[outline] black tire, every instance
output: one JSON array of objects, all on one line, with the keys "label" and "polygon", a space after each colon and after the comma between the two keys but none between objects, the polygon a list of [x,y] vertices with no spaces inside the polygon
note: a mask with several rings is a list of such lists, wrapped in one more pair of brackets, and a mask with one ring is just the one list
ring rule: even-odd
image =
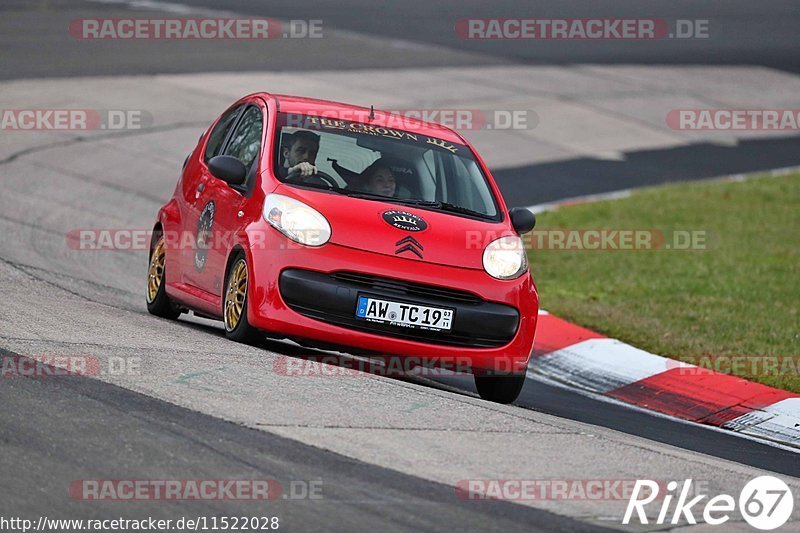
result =
[{"label": "black tire", "polygon": [[[165,252],[159,245],[164,246],[163,239],[163,235],[157,233],[153,235],[150,249],[148,265],[148,285],[146,293],[146,301],[148,312],[156,316],[173,320],[178,318],[182,311],[174,304],[166,293],[165,287],[166,271],[166,259],[164,254],[160,269],[153,263],[155,250],[160,250],[159,254]],[[154,272],[154,268],[160,271],[158,281],[153,280]],[[151,295],[151,283],[155,283],[157,287],[154,296]]]},{"label": "black tire", "polygon": [[[247,344],[255,344],[264,338],[263,334],[249,323],[247,311],[247,298],[249,286],[249,273],[244,253],[240,251],[231,259],[226,274],[225,290],[223,294],[222,309],[224,330],[227,338],[234,341]],[[239,318],[234,327],[231,328],[226,310],[228,303],[228,295],[231,290],[230,286],[237,267],[241,263],[245,270],[246,279],[243,298],[241,302],[242,309]]]},{"label": "black tire", "polygon": [[506,375],[475,375],[474,378],[476,387],[481,398],[488,401],[503,404],[508,404],[514,402],[518,397],[523,387],[526,378],[525,374],[508,374]]}]

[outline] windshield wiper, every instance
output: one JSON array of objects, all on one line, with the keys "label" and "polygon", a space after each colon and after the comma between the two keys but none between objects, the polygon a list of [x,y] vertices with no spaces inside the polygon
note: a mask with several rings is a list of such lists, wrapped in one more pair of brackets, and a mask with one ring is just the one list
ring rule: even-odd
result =
[{"label": "windshield wiper", "polygon": [[413,199],[397,199],[398,201],[408,205],[423,207],[427,207],[436,208],[440,207],[441,203],[437,201],[432,201]]},{"label": "windshield wiper", "polygon": [[398,198],[365,192],[351,191],[340,189],[335,191],[351,197],[391,202],[406,205],[428,208],[467,215],[482,218],[493,218],[485,213],[480,212],[454,204],[446,202]]},{"label": "windshield wiper", "polygon": [[465,207],[450,203],[444,202],[432,202],[435,206],[437,208],[443,211],[453,212],[483,218],[493,218],[485,213],[484,213],[473,210]]},{"label": "windshield wiper", "polygon": [[376,200],[397,203],[405,205],[411,205],[425,207],[437,207],[441,204],[439,202],[410,199],[406,199],[365,192],[351,191],[341,189],[336,191],[351,197],[365,199]]},{"label": "windshield wiper", "polygon": [[336,192],[351,197],[366,199],[387,200],[393,199],[392,197],[376,194],[366,192],[352,191],[348,189],[337,189]]}]

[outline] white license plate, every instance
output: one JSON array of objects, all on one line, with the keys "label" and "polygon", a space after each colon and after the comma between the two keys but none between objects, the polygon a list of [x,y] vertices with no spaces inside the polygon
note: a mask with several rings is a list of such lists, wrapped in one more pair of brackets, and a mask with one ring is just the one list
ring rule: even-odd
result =
[{"label": "white license plate", "polygon": [[439,331],[449,331],[452,326],[454,311],[450,309],[431,307],[407,303],[396,302],[364,296],[359,296],[356,317],[369,321],[394,325],[404,327],[416,328]]}]

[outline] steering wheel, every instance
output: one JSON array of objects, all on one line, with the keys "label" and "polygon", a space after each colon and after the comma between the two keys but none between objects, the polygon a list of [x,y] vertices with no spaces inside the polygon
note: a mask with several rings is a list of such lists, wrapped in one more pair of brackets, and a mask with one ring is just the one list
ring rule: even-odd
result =
[{"label": "steering wheel", "polygon": [[309,176],[300,176],[292,178],[290,181],[298,184],[308,184],[317,185],[321,184],[325,186],[329,189],[339,189],[340,187],[334,178],[323,172],[319,171]]}]

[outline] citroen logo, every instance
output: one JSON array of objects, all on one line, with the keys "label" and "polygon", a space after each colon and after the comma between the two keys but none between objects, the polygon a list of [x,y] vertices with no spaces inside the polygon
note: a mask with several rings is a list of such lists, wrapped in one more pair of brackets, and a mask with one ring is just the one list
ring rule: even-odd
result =
[{"label": "citroen logo", "polygon": [[406,237],[396,242],[396,246],[399,246],[395,253],[397,255],[409,251],[415,254],[422,260],[423,256],[421,252],[424,248],[418,241],[411,236],[406,236]]}]

